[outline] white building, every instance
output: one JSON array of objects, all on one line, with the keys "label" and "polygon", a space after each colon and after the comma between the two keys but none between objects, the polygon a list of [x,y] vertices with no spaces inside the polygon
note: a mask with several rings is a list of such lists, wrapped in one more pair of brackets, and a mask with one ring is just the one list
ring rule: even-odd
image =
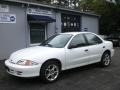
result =
[{"label": "white building", "polygon": [[57,7],[49,5],[44,5],[39,3],[31,2],[23,0],[2,0],[4,1],[0,1],[0,59],[4,59],[8,58],[11,53],[17,50],[35,45],[39,45],[42,41],[55,34],[57,34],[63,32],[75,32],[86,31],[93,32],[98,34],[99,28],[99,15],[88,13],[77,11],[76,10],[59,7]]}]

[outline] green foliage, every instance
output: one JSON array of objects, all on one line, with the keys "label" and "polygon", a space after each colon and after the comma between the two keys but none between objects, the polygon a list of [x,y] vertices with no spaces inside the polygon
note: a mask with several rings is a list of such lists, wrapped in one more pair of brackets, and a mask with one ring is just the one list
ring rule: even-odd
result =
[{"label": "green foliage", "polygon": [[116,32],[118,29],[120,33],[120,0],[116,0],[116,3],[105,2],[107,1],[105,0],[80,0],[78,3],[79,6],[78,7],[81,11],[94,12],[100,15],[99,25],[100,29],[99,30],[100,34],[109,34],[113,32]]},{"label": "green foliage", "polygon": [[45,3],[50,4],[51,2],[51,0],[35,0],[41,3]]},{"label": "green foliage", "polygon": [[101,15],[100,20],[100,34],[109,34],[113,32],[115,32],[120,29],[120,6],[115,4],[116,3],[111,3],[107,2],[104,0],[95,0],[93,4],[91,6],[91,10],[100,15]]},{"label": "green foliage", "polygon": [[57,5],[64,6],[68,6],[69,4],[68,0],[57,0]]},{"label": "green foliage", "polygon": [[116,2],[116,4],[120,5],[120,0],[115,0]]},{"label": "green foliage", "polygon": [[94,0],[80,0],[78,4],[79,5],[78,8],[82,11],[87,11],[91,10],[91,6],[92,6]]}]

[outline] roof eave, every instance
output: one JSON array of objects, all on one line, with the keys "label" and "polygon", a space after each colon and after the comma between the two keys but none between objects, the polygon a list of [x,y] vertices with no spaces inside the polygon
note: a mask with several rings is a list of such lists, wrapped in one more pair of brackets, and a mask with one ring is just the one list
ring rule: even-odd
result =
[{"label": "roof eave", "polygon": [[64,10],[78,13],[85,15],[95,16],[96,17],[100,17],[100,15],[94,14],[92,13],[82,12],[78,10],[66,8],[64,8],[57,6],[46,5],[44,4],[31,2],[18,0],[3,0],[6,1],[13,2],[26,4],[29,5],[33,5],[45,7],[55,9]]}]

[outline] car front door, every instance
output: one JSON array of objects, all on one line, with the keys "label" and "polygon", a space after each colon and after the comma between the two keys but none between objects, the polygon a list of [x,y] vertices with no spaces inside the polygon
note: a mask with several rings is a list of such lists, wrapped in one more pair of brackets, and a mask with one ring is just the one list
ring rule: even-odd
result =
[{"label": "car front door", "polygon": [[67,69],[77,67],[82,65],[87,64],[87,62],[89,58],[89,49],[87,45],[88,45],[86,39],[85,41],[85,36],[84,38],[83,34],[79,34],[75,36],[71,41],[68,46],[66,50],[66,67]]}]

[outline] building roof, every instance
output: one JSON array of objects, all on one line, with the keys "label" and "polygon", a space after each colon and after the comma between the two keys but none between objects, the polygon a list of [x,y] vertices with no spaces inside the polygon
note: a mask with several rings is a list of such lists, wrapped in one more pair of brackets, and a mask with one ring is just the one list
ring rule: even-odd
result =
[{"label": "building roof", "polygon": [[79,10],[74,9],[70,8],[67,8],[56,5],[43,4],[37,1],[31,0],[5,0],[3,1],[12,2],[19,3],[23,4],[32,5],[45,7],[49,8],[62,10],[69,11],[82,14],[84,15],[88,15],[98,17],[99,17],[101,16],[91,12],[82,12]]}]

